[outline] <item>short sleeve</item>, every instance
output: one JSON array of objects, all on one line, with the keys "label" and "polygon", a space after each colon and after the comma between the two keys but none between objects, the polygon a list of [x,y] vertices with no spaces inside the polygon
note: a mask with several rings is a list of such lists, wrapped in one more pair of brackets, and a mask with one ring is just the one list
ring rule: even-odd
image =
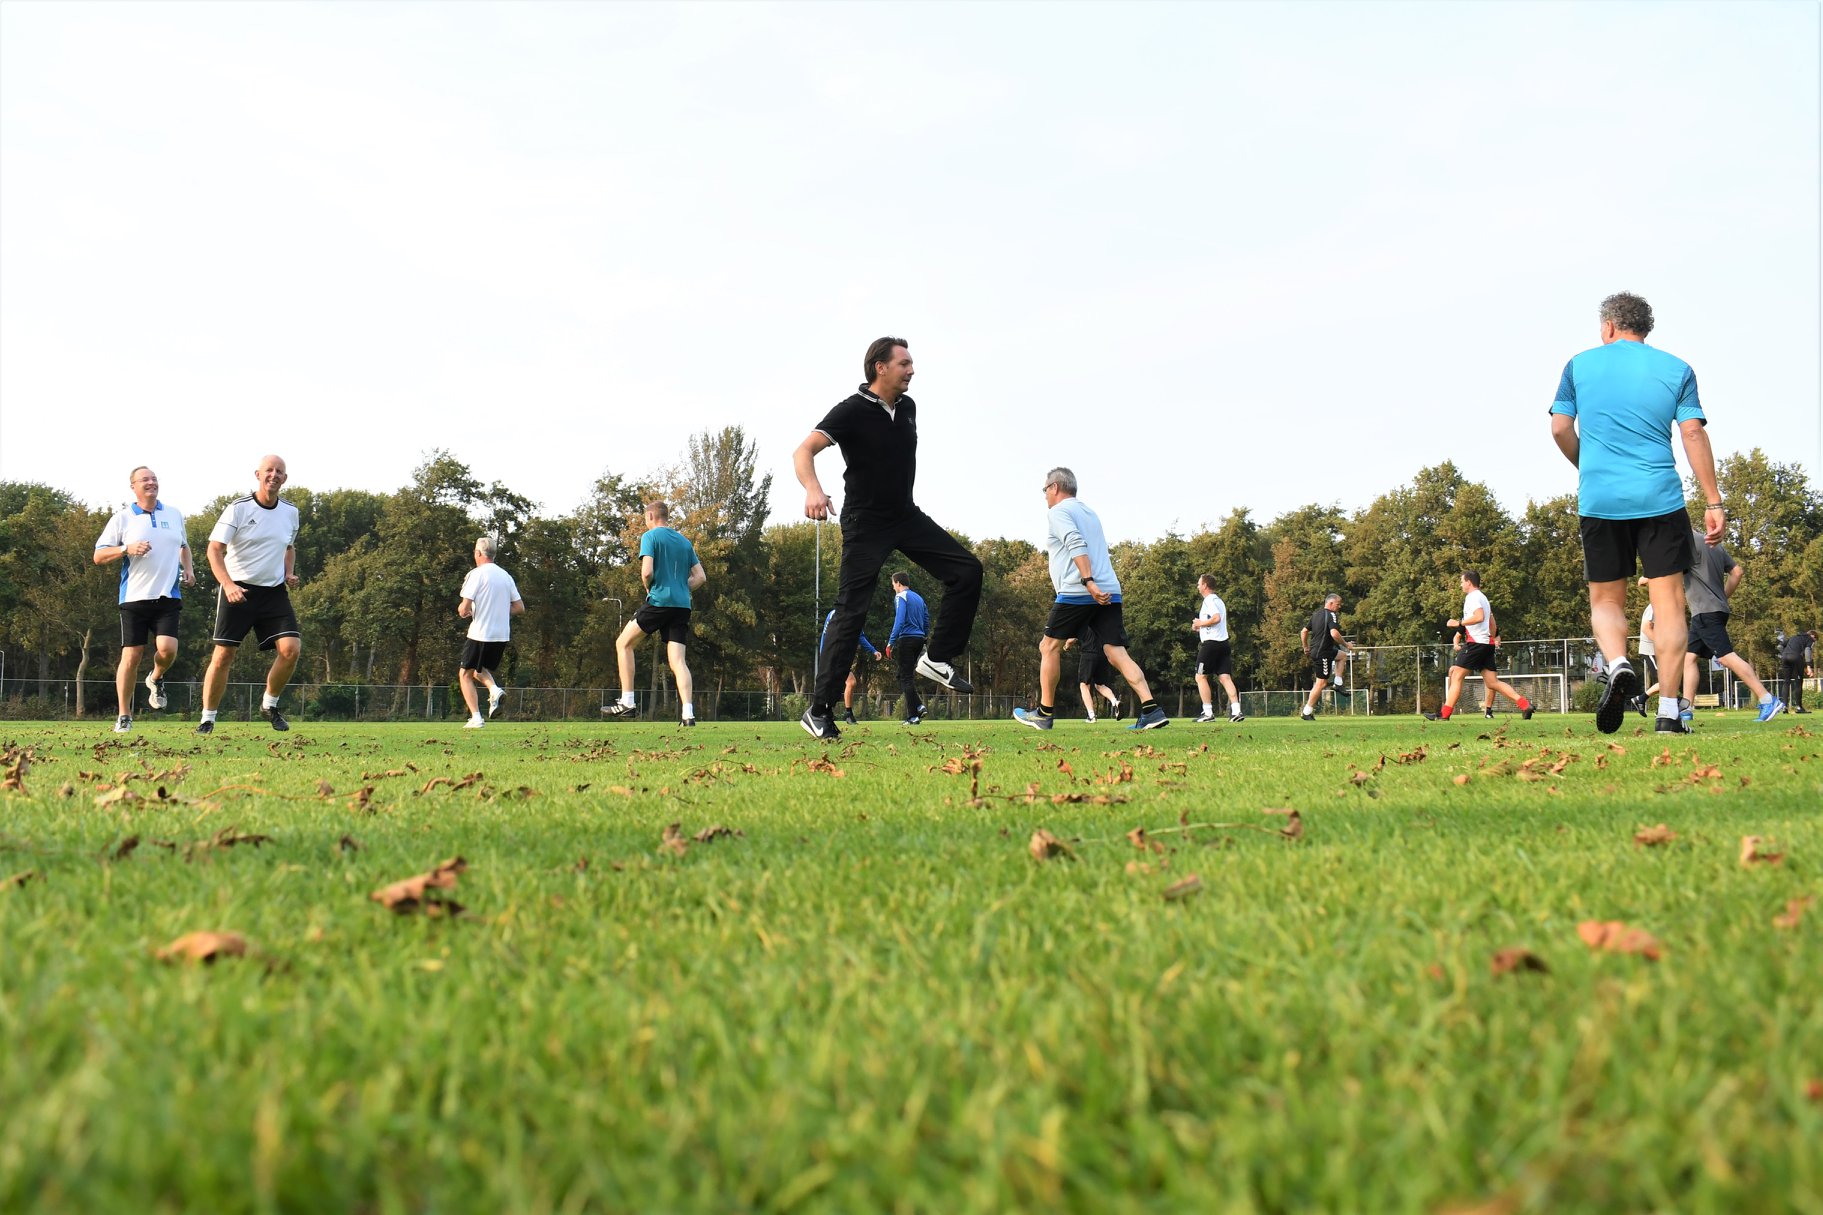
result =
[{"label": "short sleeve", "polygon": [[689,556],[688,561],[689,566],[693,567],[700,564],[700,559],[693,545],[686,541],[686,550]]},{"label": "short sleeve", "polygon": [[477,584],[477,578],[478,570],[471,570],[465,577],[459,593],[461,599],[473,600],[478,589]]},{"label": "short sleeve", "polygon": [[124,541],[124,528],[121,513],[117,512],[109,520],[95,545],[97,549],[122,545]]},{"label": "short sleeve", "polygon": [[815,428],[840,447],[854,437],[853,428],[855,413],[846,400],[831,408]]},{"label": "short sleeve", "polygon": [[1573,359],[1565,365],[1550,413],[1567,415],[1573,417],[1577,415],[1577,408],[1573,368],[1574,364]]},{"label": "short sleeve", "polygon": [[209,542],[226,544],[231,543],[238,529],[234,505],[230,504],[223,512],[209,535]]},{"label": "short sleeve", "polygon": [[1724,573],[1731,571],[1737,567],[1737,563],[1726,548],[1719,548],[1722,559],[1722,568]]},{"label": "short sleeve", "polygon": [[1676,405],[1675,420],[1680,422],[1693,419],[1706,423],[1706,417],[1701,407],[1694,370],[1686,366],[1679,387]]},{"label": "short sleeve", "polygon": [[522,600],[522,596],[516,583],[509,575],[507,579],[508,595],[508,603]]},{"label": "short sleeve", "polygon": [[655,552],[655,545],[654,530],[648,530],[642,534],[639,549],[639,556],[644,557],[653,556]]}]

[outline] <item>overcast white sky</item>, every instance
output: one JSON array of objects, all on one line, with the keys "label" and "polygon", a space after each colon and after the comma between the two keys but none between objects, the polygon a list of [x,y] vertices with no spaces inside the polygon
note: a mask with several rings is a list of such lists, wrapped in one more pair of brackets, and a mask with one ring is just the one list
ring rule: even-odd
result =
[{"label": "overcast white sky", "polygon": [[1718,454],[1755,447],[1819,472],[1819,7],[1814,3],[1147,4],[57,3],[0,3],[0,478],[48,481],[96,503],[124,501],[127,469],[149,462],[181,509],[250,484],[257,456],[276,449],[300,485],[393,490],[433,445],[561,513],[605,470],[637,474],[678,457],[690,432],[741,423],[775,477],[775,519],[802,518],[789,455],[829,405],[854,390],[867,341],[886,332],[911,340],[921,421],[919,500],[939,522],[974,535],[1043,538],[1042,471],[1069,464],[1116,539],[1193,529],[1244,504],[1262,521],[1310,500],[1356,507],[1443,458],[1491,485],[1510,508],[1575,487],[1545,415],[1564,360],[1595,342],[1598,299],[1623,288],[1647,295],[1660,319],[1652,340],[1695,365]]}]

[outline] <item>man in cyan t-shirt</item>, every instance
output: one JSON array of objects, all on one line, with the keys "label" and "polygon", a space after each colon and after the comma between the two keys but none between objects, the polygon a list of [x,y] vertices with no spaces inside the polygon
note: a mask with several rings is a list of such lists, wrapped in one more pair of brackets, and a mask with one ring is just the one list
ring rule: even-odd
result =
[{"label": "man in cyan t-shirt", "polygon": [[1669,435],[1677,427],[1692,472],[1705,496],[1704,539],[1712,544],[1720,541],[1726,519],[1693,370],[1680,359],[1644,343],[1655,322],[1649,303],[1637,295],[1622,292],[1603,300],[1600,311],[1600,346],[1579,353],[1565,366],[1550,412],[1554,442],[1579,472],[1578,504],[1594,635],[1608,667],[1596,713],[1598,731],[1615,732],[1641,683],[1627,656],[1626,588],[1637,569],[1648,578],[1655,610],[1660,687],[1658,732],[1684,733],[1678,706],[1686,639],[1683,575],[1692,563],[1690,528]]},{"label": "man in cyan t-shirt", "polygon": [[648,591],[647,601],[620,633],[616,643],[622,693],[619,702],[603,707],[602,713],[615,718],[633,717],[637,712],[634,696],[635,648],[644,635],[661,633],[680,700],[682,726],[695,726],[692,676],[686,661],[692,592],[702,586],[707,578],[690,541],[668,525],[668,505],[660,500],[646,505],[644,515],[647,528],[640,541],[641,578]]}]

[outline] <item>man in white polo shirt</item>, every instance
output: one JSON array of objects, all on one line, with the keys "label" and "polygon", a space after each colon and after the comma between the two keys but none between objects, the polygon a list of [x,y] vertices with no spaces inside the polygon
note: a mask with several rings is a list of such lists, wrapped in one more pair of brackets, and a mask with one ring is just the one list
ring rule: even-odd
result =
[{"label": "man in white polo shirt", "polygon": [[[493,537],[484,535],[477,539],[473,555],[475,567],[465,578],[457,611],[459,616],[470,620],[466,644],[459,663],[459,683],[471,715],[464,728],[480,728],[496,713],[505,693],[495,674],[511,634],[511,617],[525,610],[514,579],[493,562],[498,548]],[[477,681],[489,687],[489,703],[485,719],[479,709]]]},{"label": "man in white polo shirt", "polygon": [[182,514],[158,500],[159,482],[153,470],[142,465],[131,472],[129,482],[135,500],[111,518],[97,541],[93,560],[97,566],[120,560],[119,608],[121,621],[121,653],[116,675],[118,715],[114,731],[122,734],[132,729],[133,687],[149,636],[154,644],[153,668],[146,678],[149,708],[163,709],[167,703],[163,678],[176,658],[182,583],[194,584],[194,573]]},{"label": "man in white polo shirt", "polygon": [[1524,719],[1530,720],[1535,706],[1499,677],[1497,671],[1498,656],[1494,618],[1490,602],[1481,588],[1481,574],[1471,567],[1460,572],[1459,582],[1464,598],[1461,616],[1447,621],[1448,628],[1458,630],[1449,677],[1447,698],[1439,713],[1439,720],[1451,719],[1468,673],[1479,672],[1483,678],[1484,714],[1492,718],[1495,694],[1507,696],[1519,709]]},{"label": "man in white polo shirt", "polygon": [[1202,700],[1202,713],[1196,720],[1200,723],[1214,722],[1215,717],[1211,676],[1218,678],[1228,696],[1230,721],[1238,723],[1243,720],[1237,689],[1232,678],[1232,652],[1225,604],[1216,592],[1213,575],[1206,574],[1199,576],[1197,588],[1202,597],[1199,613],[1189,626],[1200,635],[1197,656],[1196,680]]},{"label": "man in white polo shirt", "polygon": [[299,525],[299,511],[277,495],[288,478],[285,462],[277,455],[265,455],[255,470],[256,491],[227,505],[211,533],[207,551],[210,567],[219,585],[213,655],[203,683],[203,711],[196,733],[212,733],[236,651],[250,629],[262,648],[276,651],[262,701],[262,713],[276,731],[290,729],[278,708],[279,699],[295,669],[301,652],[300,632],[287,589],[296,584],[294,544]]}]

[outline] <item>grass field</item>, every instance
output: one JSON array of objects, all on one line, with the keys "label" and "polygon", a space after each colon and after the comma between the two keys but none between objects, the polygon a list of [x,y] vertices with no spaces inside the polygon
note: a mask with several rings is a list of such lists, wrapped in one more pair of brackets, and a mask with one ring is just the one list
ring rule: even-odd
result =
[{"label": "grass field", "polygon": [[[1800,719],[1705,714],[1696,737],[1598,736],[1585,718],[1189,725],[1143,734],[1067,721],[1048,735],[1001,723],[855,727],[827,752],[793,726],[457,727],[226,724],[212,739],[151,719],[120,743],[105,725],[4,723],[0,737],[31,754],[19,788],[0,793],[0,882],[0,952],[0,1207],[125,1211],[1540,1211],[1823,1211],[1823,897],[1823,850],[1823,741]],[[390,911],[369,894],[459,855],[456,917]],[[200,929],[244,933],[248,953],[203,965],[155,959],[175,937]],[[1577,926],[1617,920],[1652,934],[1661,956],[1591,949]],[[1549,970],[1493,974],[1494,954],[1528,948]],[[1029,844],[1042,827],[1071,851],[1039,862]],[[1644,847],[1634,833],[1661,822],[1678,838]],[[1744,835],[1783,860],[1742,863]],[[1164,893],[1193,873],[1201,889],[1177,900]]]}]

